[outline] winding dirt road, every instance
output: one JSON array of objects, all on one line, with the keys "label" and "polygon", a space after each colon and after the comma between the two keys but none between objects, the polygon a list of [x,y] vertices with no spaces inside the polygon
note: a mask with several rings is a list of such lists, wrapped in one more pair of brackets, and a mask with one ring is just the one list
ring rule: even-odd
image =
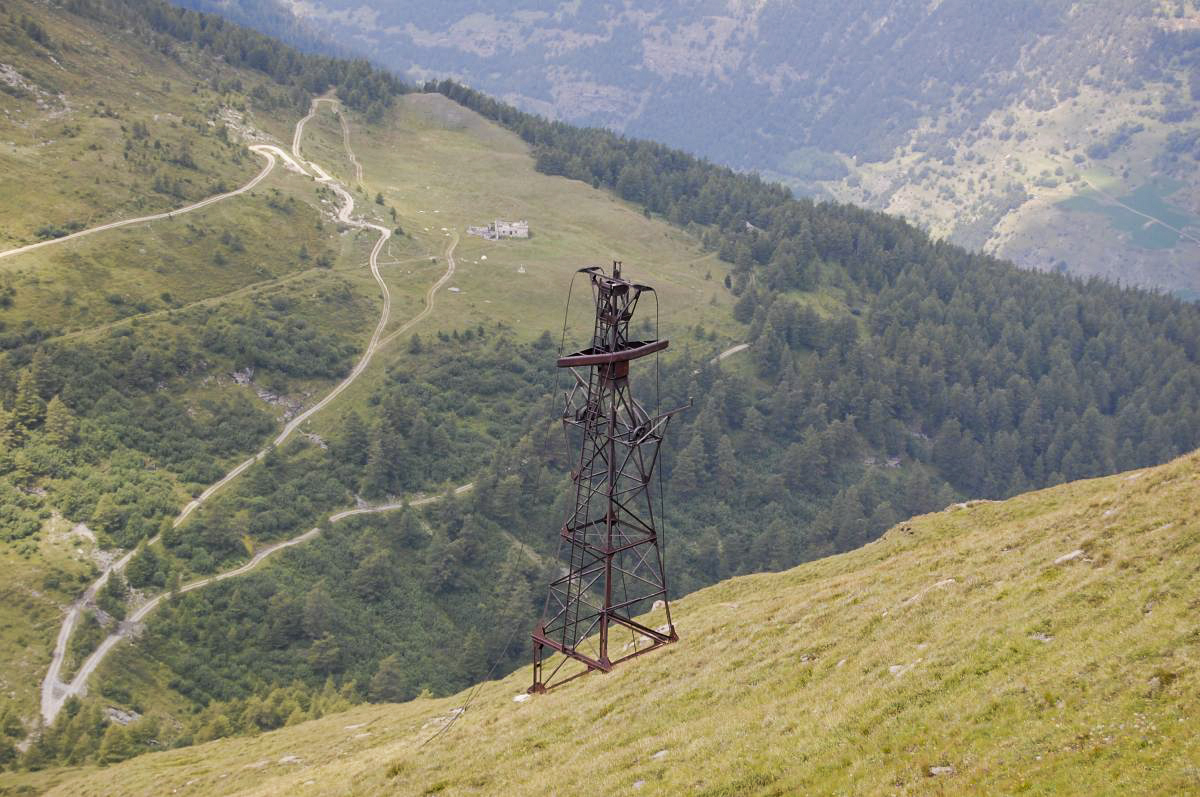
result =
[{"label": "winding dirt road", "polygon": [[454,275],[456,268],[456,262],[454,256],[454,251],[459,241],[459,234],[456,229],[445,253],[447,261],[447,268],[443,275],[428,289],[424,298],[425,305],[421,312],[395,330],[382,340],[380,345],[386,345],[428,316],[433,312],[435,304],[435,295]]},{"label": "winding dirt road", "polygon": [[711,359],[710,363],[715,364],[735,354],[748,349],[750,345],[747,343],[742,343],[729,348],[723,351],[719,354]]},{"label": "winding dirt road", "polygon": [[[192,211],[246,192],[262,181],[276,164],[276,156],[285,160],[289,167],[306,174],[313,171],[316,180],[332,188],[342,201],[337,217],[345,224],[378,232],[379,236],[370,254],[369,266],[384,298],[380,319],[362,356],[349,375],[317,403],[287,423],[272,442],[275,447],[286,441],[301,424],[336,398],[364,372],[376,352],[399,334],[430,314],[433,308],[434,293],[454,274],[453,249],[458,240],[456,234],[447,252],[449,264],[446,274],[426,293],[426,308],[385,340],[380,338],[390,319],[392,297],[379,271],[378,258],[391,234],[391,229],[370,222],[353,218],[354,197],[320,166],[303,158],[300,149],[304,126],[317,112],[321,101],[337,105],[335,100],[319,98],[313,101],[309,113],[296,124],[291,155],[272,145],[253,145],[251,149],[267,158],[268,164],[261,173],[240,189],[213,197],[180,210],[104,225],[60,238],[1,253],[1,257],[117,227],[167,218],[175,214]],[[125,569],[135,552],[129,551],[106,569],[68,609],[57,637],[54,652],[41,688],[41,712],[45,724],[51,724],[67,698],[85,693],[87,681],[111,650],[132,632],[145,617],[170,595],[160,594],[143,605],[118,626],[82,664],[68,684],[60,678],[70,638],[84,612],[113,573]],[[320,529],[312,529],[302,535],[261,549],[249,561],[235,569],[190,583],[179,591],[186,592],[249,572],[276,551],[305,542],[318,534]],[[173,522],[175,528],[209,498],[266,455],[266,448],[241,463],[187,504]],[[331,523],[349,515],[400,508],[403,503],[351,510],[333,516]],[[339,114],[348,154],[361,181],[361,167],[349,146],[349,130],[343,114]],[[440,498],[435,496],[411,504],[429,503]],[[468,490],[472,485],[463,485],[457,492]],[[149,543],[156,543],[162,536],[157,534]]]},{"label": "winding dirt road", "polygon": [[343,143],[349,159],[355,170],[355,178],[356,182],[361,188],[363,181],[363,169],[351,147],[349,126],[344,113],[339,112],[338,116],[343,134]]},{"label": "winding dirt road", "polygon": [[177,209],[150,215],[113,222],[83,230],[67,235],[0,252],[0,258],[10,257],[45,247],[63,243],[100,232],[138,224],[168,219],[204,208],[221,201],[244,194],[258,185],[275,168],[277,155],[299,168],[288,154],[276,146],[257,144],[249,147],[250,150],[266,158],[267,162],[259,173],[245,185],[232,191],[212,196],[192,204]]},{"label": "winding dirt road", "polygon": [[[347,517],[365,514],[371,514],[398,510],[403,509],[406,505],[410,507],[424,506],[441,500],[442,495],[433,495],[418,498],[407,502],[396,502],[378,505],[359,507],[339,512],[329,517],[329,522],[334,523]],[[455,488],[454,495],[461,495],[473,489],[475,483],[471,482]]]}]

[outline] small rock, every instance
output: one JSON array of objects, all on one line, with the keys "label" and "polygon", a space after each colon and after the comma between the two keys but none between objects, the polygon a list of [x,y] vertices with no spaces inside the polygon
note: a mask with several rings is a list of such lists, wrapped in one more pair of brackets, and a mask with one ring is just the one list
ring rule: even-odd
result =
[{"label": "small rock", "polygon": [[666,607],[665,601],[661,600],[656,600],[652,606],[652,611],[656,611],[662,609]]},{"label": "small rock", "polygon": [[638,790],[642,789],[645,785],[645,780],[638,780],[633,783],[633,788]]},{"label": "small rock", "polygon": [[106,707],[105,712],[110,722],[123,726],[128,725],[140,719],[141,715],[134,711],[126,711],[116,707]]},{"label": "small rock", "polygon": [[1030,638],[1043,643],[1048,643],[1053,641],[1054,637],[1050,635],[1040,632],[1036,632],[1032,634],[1031,633]]},{"label": "small rock", "polygon": [[302,761],[298,756],[294,755],[286,755],[279,759],[278,763],[282,764],[299,763]]},{"label": "small rock", "polygon": [[521,703],[525,702],[531,698],[530,694],[526,693],[522,693],[513,697],[513,702]]},{"label": "small rock", "polygon": [[839,668],[845,665],[847,660],[845,659],[841,659],[836,663],[835,667]]},{"label": "small rock", "polygon": [[345,726],[344,729],[348,731],[351,730],[356,730],[365,727],[366,723],[356,723],[358,724],[353,724]]},{"label": "small rock", "polygon": [[934,776],[951,775],[955,774],[955,768],[952,766],[931,766],[929,769],[930,776]]},{"label": "small rock", "polygon": [[1069,553],[1063,555],[1054,560],[1054,565],[1062,565],[1083,557],[1084,553],[1083,549],[1077,549]]},{"label": "small rock", "polygon": [[654,760],[660,760],[664,759],[667,755],[668,751],[667,749],[663,749],[650,756]]}]

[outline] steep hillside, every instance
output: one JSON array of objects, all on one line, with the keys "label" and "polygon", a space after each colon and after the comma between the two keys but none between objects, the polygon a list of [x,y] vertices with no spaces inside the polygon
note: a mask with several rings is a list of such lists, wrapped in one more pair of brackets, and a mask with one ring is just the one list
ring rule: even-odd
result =
[{"label": "steep hillside", "polygon": [[233,3],[190,0],[186,3],[279,31],[302,23],[415,79],[449,75],[531,111],[671,143],[739,168],[751,168],[782,178],[799,191],[856,202],[913,218],[939,236],[1005,256],[1029,268],[1056,269],[1200,295],[1200,277],[1192,266],[1200,252],[1200,184],[1196,179],[1200,12],[1193,0],[990,3],[864,0],[794,4],[771,2],[506,3],[448,3],[242,0]]},{"label": "steep hillside", "polygon": [[[307,56],[220,19],[146,0],[76,0],[69,9],[26,3],[5,23],[24,36],[7,59],[64,64],[81,89],[118,90],[82,76],[113,67],[105,52],[208,69],[220,78],[191,91],[215,153],[260,162],[262,170],[233,190],[149,214],[0,252],[14,287],[0,307],[5,355],[0,360],[0,550],[13,567],[1,637],[6,689],[0,711],[0,764],[32,769],[127,758],[151,750],[289,726],[356,703],[455,693],[494,663],[501,674],[523,662],[522,639],[550,574],[547,539],[560,524],[569,466],[551,429],[554,355],[569,281],[579,266],[618,259],[662,296],[662,315],[644,305],[638,331],[672,338],[660,368],[638,375],[637,394],[666,406],[697,400],[673,428],[664,467],[674,587],[681,595],[735,575],[780,568],[868,543],[897,521],[966,496],[996,498],[1073,479],[1161,463],[1200,444],[1200,308],[1159,295],[1025,271],[932,239],[901,220],[845,205],[793,200],[785,189],[655,144],[538,119],[447,81],[412,91],[364,63]],[[149,107],[127,101],[129,170],[158,162]],[[466,228],[498,218],[527,218],[534,233],[528,240],[484,241]],[[53,152],[30,191],[70,193],[75,186]],[[575,293],[565,346],[583,342],[590,317]],[[105,145],[106,128],[86,128],[84,150]],[[446,638],[463,640],[452,667],[440,653]]]},{"label": "steep hillside", "polygon": [[1193,454],[1164,466],[1058,487],[997,503],[977,502],[909,520],[863,549],[776,574],[742,577],[696,593],[674,604],[680,643],[602,675],[587,676],[548,694],[525,699],[529,668],[450,698],[362,708],[257,737],[150,755],[120,766],[39,776],[53,795],[248,794],[528,794],[559,793],[773,795],[801,793],[904,794],[1184,794],[1198,791],[1200,638],[1195,591],[1200,525],[1195,499],[1200,483],[1200,455]]}]

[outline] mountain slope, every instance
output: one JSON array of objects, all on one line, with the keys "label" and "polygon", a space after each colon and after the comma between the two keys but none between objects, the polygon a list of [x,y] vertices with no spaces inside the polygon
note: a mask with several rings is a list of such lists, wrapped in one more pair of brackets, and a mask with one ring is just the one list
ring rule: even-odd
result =
[{"label": "mountain slope", "polygon": [[[309,58],[217,19],[144,0],[112,0],[94,39],[165,44],[221,73],[220,86],[194,87],[213,124],[238,105],[310,174],[272,170],[272,193],[238,196],[200,228],[200,213],[121,229],[120,271],[148,306],[87,315],[57,290],[104,291],[105,278],[69,270],[109,254],[108,232],[39,249],[71,256],[18,266],[24,279],[1,319],[15,328],[0,379],[12,457],[0,457],[0,485],[20,510],[9,561],[60,554],[77,560],[61,574],[23,569],[12,594],[39,601],[0,636],[15,674],[0,715],[5,735],[17,739],[55,636],[57,614],[97,577],[62,526],[91,523],[100,556],[130,556],[130,592],[104,590],[69,643],[65,676],[112,631],[114,617],[195,578],[233,572],[284,539],[298,542],[256,570],[168,601],[96,671],[82,706],[72,700],[15,765],[113,761],[158,747],[277,728],[352,702],[450,693],[475,680],[485,659],[506,671],[525,659],[505,652],[509,631],[525,634],[546,580],[547,533],[560,525],[568,465],[548,434],[554,341],[566,287],[579,265],[616,259],[661,291],[663,331],[673,342],[661,368],[662,406],[698,399],[676,426],[663,465],[673,541],[672,583],[681,595],[733,575],[784,567],[871,541],[897,520],[969,496],[1003,497],[1029,488],[1164,461],[1199,444],[1200,308],[1151,294],[1030,273],[935,241],[899,220],[845,206],[791,200],[785,190],[656,145],[534,119],[449,83],[410,93],[364,65]],[[326,170],[356,196],[355,210],[394,230],[379,265],[393,309],[373,365],[286,444],[252,457],[278,434],[275,412],[243,378],[251,365],[272,391],[299,393],[295,409],[315,403],[359,358],[383,312],[370,253],[383,230],[357,235],[343,213],[349,195],[329,188]],[[325,519],[363,498],[387,506],[470,482],[476,489],[416,512],[384,512],[331,526]],[[464,227],[497,217],[530,219],[532,239],[494,242],[460,234]],[[67,9],[22,4],[51,34],[102,8],[98,0],[78,0]],[[56,304],[78,332],[39,344],[32,316],[54,317]],[[203,403],[208,391],[239,394],[255,425]],[[192,304],[176,312],[145,273],[176,278]],[[218,267],[248,280],[263,263],[284,268],[238,289],[209,278]],[[40,412],[55,396],[82,420],[73,439],[60,413]],[[449,637],[475,652],[447,667],[438,652]],[[308,104],[307,90],[337,89],[342,102]],[[717,366],[714,354],[742,342],[750,351]],[[587,303],[573,302],[572,331],[587,328]],[[301,131],[291,118],[298,103],[316,110]],[[183,227],[192,246],[186,255],[172,234]],[[651,396],[649,369],[637,391]]]},{"label": "mountain slope", "polygon": [[663,141],[741,168],[753,168],[785,180],[802,192],[848,200],[913,218],[937,235],[1041,269],[1061,269],[1200,295],[1200,277],[1191,266],[1200,252],[1200,182],[1196,180],[1197,134],[1196,102],[1200,95],[1200,13],[1194,0],[1130,3],[1123,0],[972,3],[880,0],[811,3],[649,0],[633,3],[462,2],[437,4],[348,0],[188,0],[188,4],[282,31],[299,20],[413,79],[450,75],[530,111]]},{"label": "mountain slope", "polygon": [[581,793],[599,787],[607,793],[738,795],[812,793],[1184,794],[1200,789],[1200,734],[1195,725],[1200,638],[1194,590],[1200,526],[1194,498],[1200,483],[1200,453],[1163,466],[1049,489],[1000,502],[956,506],[903,523],[863,549],[776,574],[742,577],[695,593],[675,604],[680,643],[622,666],[608,676],[591,675],[546,695],[515,702],[530,680],[529,668],[482,686],[454,725],[422,747],[469,698],[467,692],[452,698],[361,708],[259,737],[146,756],[110,769],[57,774],[55,795],[159,794],[187,786],[189,794],[492,794]]}]

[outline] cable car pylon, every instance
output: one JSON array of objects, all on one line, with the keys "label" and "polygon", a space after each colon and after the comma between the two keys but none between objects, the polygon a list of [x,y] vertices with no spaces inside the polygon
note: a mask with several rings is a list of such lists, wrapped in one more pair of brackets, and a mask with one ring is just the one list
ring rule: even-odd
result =
[{"label": "cable car pylon", "polygon": [[[657,531],[652,484],[665,432],[671,417],[691,404],[652,416],[630,393],[630,363],[668,348],[666,339],[630,340],[629,325],[640,298],[654,289],[622,278],[620,262],[614,262],[611,275],[598,266],[579,270],[589,278],[596,310],[591,346],[557,360],[557,367],[569,370],[571,383],[564,393],[562,421],[570,452],[576,464],[571,475],[574,487],[574,504],[560,531],[560,553],[565,572],[551,583],[542,618],[532,635],[534,674],[530,692],[539,693],[593,670],[608,672],[618,663],[679,640],[671,616],[666,575]],[[666,624],[653,629],[634,619],[659,606],[665,611]],[[610,635],[619,628],[628,629],[632,639],[623,646]],[[547,660],[555,651],[563,655],[547,674]],[[563,670],[569,661],[585,665]]]}]

